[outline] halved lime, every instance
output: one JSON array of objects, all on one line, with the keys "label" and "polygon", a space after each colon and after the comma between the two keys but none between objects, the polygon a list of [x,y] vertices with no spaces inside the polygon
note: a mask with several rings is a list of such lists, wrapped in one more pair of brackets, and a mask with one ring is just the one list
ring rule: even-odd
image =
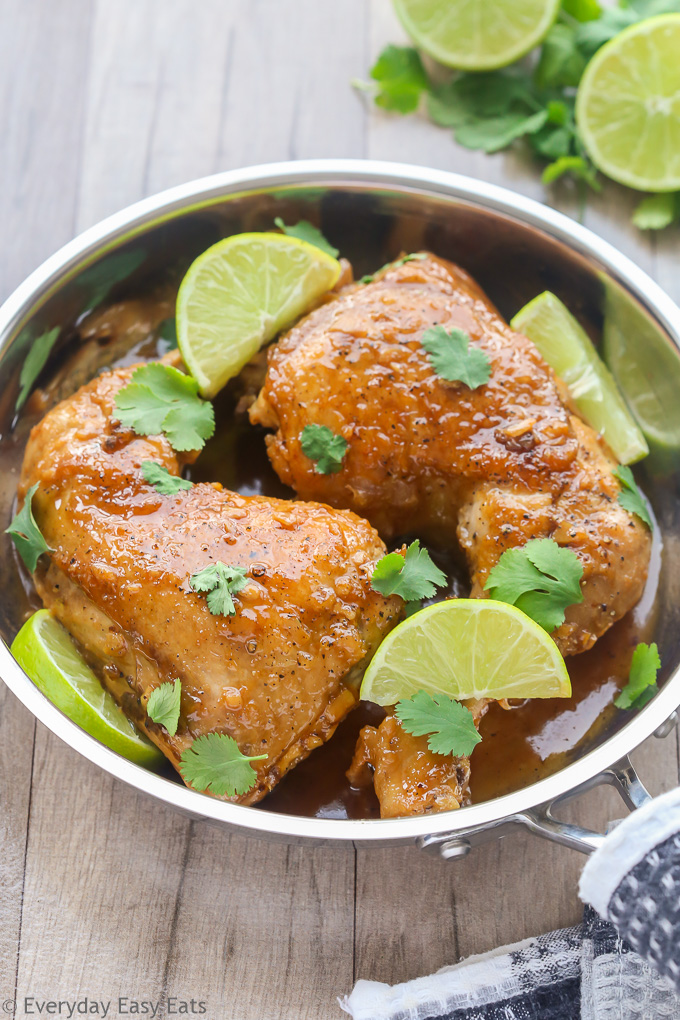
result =
[{"label": "halved lime", "polygon": [[502,67],[510,64],[526,54],[542,40],[555,20],[561,0],[394,0],[395,9],[405,29],[419,47],[442,64],[463,70],[480,71]]},{"label": "halved lime", "polygon": [[620,33],[598,51],[587,66],[579,86],[576,107],[576,119],[581,138],[594,164],[609,177],[632,188],[656,192],[680,190],[680,14],[668,14],[643,20]]},{"label": "halved lime", "polygon": [[563,659],[554,641],[530,618],[512,605],[489,599],[453,599],[429,606],[400,623],[380,645],[365,674],[361,688],[361,698],[385,706],[391,706],[421,690],[462,700],[473,698],[538,698],[569,697],[571,693],[570,679]]},{"label": "halved lime", "polygon": [[260,347],[303,313],[338,281],[341,270],[339,262],[312,244],[283,234],[265,232],[238,234],[219,242],[200,255],[191,265],[180,286],[177,301],[177,323],[178,345],[185,364],[198,383],[202,396],[211,398],[250,360]]},{"label": "halved lime", "polygon": [[35,613],[23,626],[12,643],[11,650],[15,658],[42,693],[74,722],[108,747],[136,763],[151,767],[156,766],[165,759],[159,749],[137,731],[118,706],[111,694],[104,689],[95,674],[85,662],[67,631],[48,611],[43,609]]},{"label": "halved lime", "polygon": [[643,435],[637,426],[614,380],[584,330],[562,302],[553,293],[546,291],[535,298],[521,309],[511,321],[512,328],[525,335],[534,343],[544,358],[566,385],[580,415],[594,430],[602,435],[621,464],[631,464],[645,457],[649,451]]}]

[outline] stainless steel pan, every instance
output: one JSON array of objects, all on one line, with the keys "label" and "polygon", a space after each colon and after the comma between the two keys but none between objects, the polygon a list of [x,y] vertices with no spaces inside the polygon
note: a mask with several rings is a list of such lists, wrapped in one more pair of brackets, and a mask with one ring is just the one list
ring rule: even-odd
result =
[{"label": "stainless steel pan", "polygon": [[[62,334],[42,377],[43,383],[58,360],[61,343],[88,308],[139,292],[167,272],[180,272],[203,248],[231,232],[271,228],[274,216],[317,219],[361,273],[371,270],[403,251],[425,247],[461,263],[474,275],[506,316],[543,289],[555,290],[597,337],[606,314],[623,333],[641,369],[677,358],[680,345],[680,310],[645,273],[594,234],[550,209],[506,190],[452,174],[404,165],[363,161],[328,160],[268,165],[229,172],[184,185],[138,203],[91,228],[51,257],[16,290],[0,311],[0,521],[9,520],[26,430],[21,421],[12,428],[20,369],[32,340],[58,324]],[[665,735],[672,728],[680,698],[680,530],[676,506],[677,479],[665,461],[663,477],[646,481],[663,536],[664,552],[660,581],[660,612],[655,635],[664,665],[661,691],[638,715],[622,717],[622,726],[561,771],[515,793],[449,813],[392,820],[332,820],[277,814],[217,801],[128,762],[97,742],[56,709],[33,685],[1,642],[0,674],[11,690],[40,721],[89,760],[132,786],[187,813],[262,836],[293,842],[391,844],[415,842],[448,858],[464,855],[473,845],[520,827],[589,853],[603,836],[557,820],[552,813],[558,803],[600,783],[615,784],[631,809],[649,797],[626,756],[650,734]],[[13,579],[16,569],[5,538],[0,573],[0,635],[8,645],[19,627]]]}]

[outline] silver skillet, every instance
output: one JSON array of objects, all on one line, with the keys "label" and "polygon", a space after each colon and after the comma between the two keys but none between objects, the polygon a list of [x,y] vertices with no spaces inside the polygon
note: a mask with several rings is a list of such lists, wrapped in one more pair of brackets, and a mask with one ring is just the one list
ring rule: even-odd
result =
[{"label": "silver skillet", "polygon": [[[407,251],[427,248],[460,263],[472,273],[507,317],[543,289],[555,290],[597,338],[605,315],[615,320],[612,328],[631,332],[623,339],[639,370],[677,358],[680,345],[680,310],[646,274],[604,241],[561,214],[504,189],[453,174],[413,166],[369,161],[320,160],[267,165],[228,172],[181,186],[135,204],[86,231],[45,262],[9,298],[0,311],[0,521],[9,520],[25,434],[21,424],[12,432],[19,371],[33,339],[59,324],[64,341],[87,309],[145,291],[160,276],[180,273],[197,254],[218,239],[236,231],[270,229],[276,214],[291,222],[301,218],[315,219],[362,274]],[[0,673],[10,689],[40,721],[83,756],[126,783],[186,813],[267,838],[332,845],[348,843],[391,845],[414,842],[447,858],[462,856],[474,845],[521,827],[587,853],[597,847],[603,836],[555,818],[552,810],[561,802],[603,782],[615,785],[630,809],[649,798],[627,755],[652,733],[663,736],[672,729],[680,699],[680,530],[676,506],[677,478],[664,463],[664,476],[644,479],[662,531],[664,550],[655,635],[664,665],[661,691],[638,715],[622,717],[622,725],[560,771],[517,792],[453,812],[391,820],[335,820],[286,815],[220,802],[132,764],[100,744],[68,719],[37,690],[7,649],[18,627],[12,577],[16,570],[5,538],[0,565]],[[58,343],[40,380],[44,384],[60,354]]]}]

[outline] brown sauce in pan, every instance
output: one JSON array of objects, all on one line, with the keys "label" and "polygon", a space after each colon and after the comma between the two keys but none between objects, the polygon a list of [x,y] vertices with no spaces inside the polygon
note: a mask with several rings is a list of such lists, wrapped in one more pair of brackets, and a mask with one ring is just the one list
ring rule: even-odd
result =
[{"label": "brown sauce in pan", "polygon": [[[590,651],[567,660],[574,693],[570,699],[535,700],[506,711],[494,703],[481,723],[482,741],[473,752],[471,792],[473,802],[481,802],[523,787],[558,770],[596,742],[604,734],[625,722],[625,715],[612,705],[617,692],[626,682],[632,650],[638,641],[652,639],[656,615],[656,595],[662,547],[656,528],[648,585],[638,606],[609,630]],[[334,737],[289,773],[258,808],[265,810],[327,818],[379,818],[378,802],[372,790],[352,788],[345,776],[362,725],[377,725],[384,714],[379,707],[364,702],[339,725]],[[295,498],[292,492],[279,481],[266,455],[264,430],[250,426],[245,415],[235,415],[235,397],[228,389],[215,402],[217,430],[197,461],[186,473],[193,481],[216,481],[243,494]],[[113,328],[110,338],[101,336],[70,353],[48,391],[36,392],[24,411],[35,423],[52,404],[95,374],[93,367],[114,367],[160,356],[168,349],[154,334],[123,354]],[[468,594],[467,572],[457,550],[429,549],[450,580],[449,589],[440,596]],[[17,577],[17,626],[40,605],[28,577],[21,569]],[[168,764],[166,775],[180,781]]]}]

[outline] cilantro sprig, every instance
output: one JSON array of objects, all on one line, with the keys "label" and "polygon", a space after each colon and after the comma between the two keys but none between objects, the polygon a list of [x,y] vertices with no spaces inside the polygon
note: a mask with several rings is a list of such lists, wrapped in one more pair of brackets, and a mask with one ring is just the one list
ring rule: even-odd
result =
[{"label": "cilantro sprig", "polygon": [[236,611],[232,596],[241,590],[248,582],[247,574],[245,569],[237,566],[231,566],[219,561],[210,564],[190,577],[190,584],[193,590],[199,593],[205,593],[208,608],[212,615],[219,615],[228,616],[235,615]]},{"label": "cilantro sprig", "polygon": [[459,702],[443,694],[431,694],[421,690],[410,698],[400,700],[395,707],[395,714],[404,729],[415,736],[428,735],[428,747],[433,753],[444,755],[469,756],[481,738],[476,728],[471,711]]},{"label": "cilantro sprig", "polygon": [[426,330],[421,339],[421,344],[428,353],[430,362],[436,374],[448,381],[461,381],[471,389],[475,389],[487,383],[491,375],[491,362],[485,351],[471,345],[469,335],[463,330],[454,328],[449,332],[442,326],[435,326]]},{"label": "cilantro sprig", "polygon": [[[407,548],[404,556],[399,552],[392,552],[381,558],[375,566],[371,579],[372,588],[386,596],[398,595],[409,604],[433,596],[437,587],[446,585],[446,574],[435,565],[426,549],[421,549],[419,540],[414,540]],[[415,609],[411,606],[409,616]]]},{"label": "cilantro sprig", "polygon": [[[543,41],[533,68],[525,61],[497,71],[457,73],[442,83],[440,75],[430,76],[415,48],[387,45],[371,69],[369,83],[355,80],[351,84],[369,94],[379,107],[404,115],[419,110],[425,97],[428,116],[436,124],[452,130],[457,143],[469,148],[493,153],[523,140],[538,159],[547,163],[542,177],[546,186],[566,176],[583,186],[600,190],[599,179],[578,134],[574,113],[577,86],[588,62],[597,49],[627,27],[653,15],[680,11],[680,0],[619,0],[619,4],[603,6],[596,0],[563,0],[561,12]],[[680,220],[680,192],[646,197],[636,209],[632,221],[641,229],[660,229]]]},{"label": "cilantro sprig", "polygon": [[241,752],[236,741],[225,734],[209,733],[198,737],[181,755],[179,770],[186,783],[198,791],[208,791],[217,796],[232,796],[246,794],[255,784],[257,776],[250,762],[267,759],[267,755],[246,756]]},{"label": "cilantro sprig", "polygon": [[198,398],[198,381],[174,368],[158,363],[150,363],[136,369],[129,383],[118,392],[115,399],[115,404],[120,421],[140,435],[155,435],[163,433],[175,450],[180,452],[201,449],[214,432],[215,428],[214,412],[211,403]]},{"label": "cilantro sprig", "polygon": [[141,465],[141,469],[144,479],[156,489],[161,495],[174,495],[182,490],[191,489],[193,484],[191,481],[182,478],[171,474],[165,467],[153,461],[144,461]]},{"label": "cilantro sprig", "polygon": [[163,726],[172,737],[176,734],[179,720],[181,696],[181,683],[178,679],[173,682],[165,682],[152,691],[147,703],[147,713],[150,719],[157,724]]},{"label": "cilantro sprig", "polygon": [[340,435],[335,433],[328,427],[316,424],[311,424],[304,427],[300,436],[300,442],[303,453],[310,459],[316,462],[315,469],[316,473],[325,474],[336,473],[341,470],[343,460],[348,447],[346,440]]},{"label": "cilantro sprig", "polygon": [[304,241],[318,248],[333,258],[337,258],[339,254],[339,250],[330,244],[318,228],[306,220],[300,220],[297,224],[291,225],[286,225],[281,217],[276,217],[274,221],[276,226],[285,234]]},{"label": "cilantro sprig", "polygon": [[427,253],[414,253],[406,254],[391,262],[386,263],[373,273],[362,276],[358,282],[361,284],[366,284],[374,281],[378,274],[383,271],[392,268],[396,268],[414,261],[421,261],[428,257]]},{"label": "cilantro sprig", "polygon": [[653,522],[646,504],[629,467],[620,464],[613,472],[623,488],[618,497],[618,503],[630,513],[638,516],[649,529],[653,531]]},{"label": "cilantro sprig", "polygon": [[584,601],[580,583],[584,568],[574,552],[567,548],[559,546],[553,539],[532,539],[522,547],[509,549],[503,553],[495,567],[490,572],[484,588],[491,597],[515,606],[531,618],[550,634],[564,622],[566,607]]},{"label": "cilantro sprig", "polygon": [[22,366],[19,379],[20,389],[15,406],[15,410],[19,411],[26,401],[35,383],[46,363],[60,333],[59,327],[53,328],[34,339]]},{"label": "cilantro sprig", "polygon": [[32,510],[32,500],[38,487],[39,483],[35,483],[27,492],[22,509],[15,517],[5,532],[9,535],[28,570],[32,573],[35,571],[39,557],[44,553],[52,551],[45,540],[35,520]]},{"label": "cilantro sprig", "polygon": [[657,675],[661,665],[658,648],[655,642],[650,645],[640,642],[635,649],[632,657],[628,681],[615,700],[615,705],[620,709],[642,708],[658,692]]}]

